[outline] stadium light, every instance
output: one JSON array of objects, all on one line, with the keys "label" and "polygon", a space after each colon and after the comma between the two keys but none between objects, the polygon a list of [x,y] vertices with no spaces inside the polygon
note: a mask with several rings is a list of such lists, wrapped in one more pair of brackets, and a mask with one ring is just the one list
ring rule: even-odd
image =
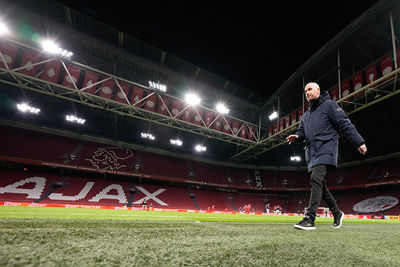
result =
[{"label": "stadium light", "polygon": [[84,125],[86,120],[75,116],[73,115],[66,115],[66,120],[70,122],[74,122],[79,124]]},{"label": "stadium light", "polygon": [[177,146],[181,146],[183,143],[181,140],[177,139],[170,139],[170,143]]},{"label": "stadium light", "polygon": [[229,113],[229,109],[222,103],[218,103],[216,106],[216,110],[220,113],[222,114],[226,114]]},{"label": "stadium light", "polygon": [[277,118],[278,117],[278,113],[275,111],[273,112],[269,115],[269,118],[271,121]]},{"label": "stadium light", "polygon": [[190,105],[191,106],[195,106],[199,104],[200,104],[201,100],[198,96],[192,93],[188,93],[187,95],[186,93],[185,99],[186,103]]},{"label": "stadium light", "polygon": [[42,47],[44,51],[49,53],[56,54],[60,52],[61,52],[62,49],[54,42],[50,40],[43,40],[41,43]]},{"label": "stadium light", "polygon": [[17,108],[22,112],[24,113],[27,112],[34,114],[38,114],[40,111],[40,109],[38,108],[33,107],[25,103],[19,103],[21,104],[17,104]]},{"label": "stadium light", "polygon": [[300,156],[291,156],[290,159],[292,161],[297,161],[297,162],[301,161],[301,160]]},{"label": "stadium light", "polygon": [[151,89],[155,89],[163,92],[166,92],[167,88],[166,85],[157,83],[152,81],[149,81],[149,86]]},{"label": "stadium light", "polygon": [[207,148],[201,145],[197,145],[196,144],[195,149],[197,152],[202,152],[206,151]]},{"label": "stadium light", "polygon": [[9,30],[5,23],[1,22],[0,23],[0,36],[1,36],[5,35],[9,33]]},{"label": "stadium light", "polygon": [[155,140],[155,136],[150,133],[143,133],[142,131],[141,136],[142,138],[151,140]]},{"label": "stadium light", "polygon": [[59,45],[54,42],[54,41],[46,39],[47,40],[42,40],[41,44],[44,51],[48,53],[58,55],[65,58],[69,58],[74,54],[70,51],[68,51],[59,47]]}]

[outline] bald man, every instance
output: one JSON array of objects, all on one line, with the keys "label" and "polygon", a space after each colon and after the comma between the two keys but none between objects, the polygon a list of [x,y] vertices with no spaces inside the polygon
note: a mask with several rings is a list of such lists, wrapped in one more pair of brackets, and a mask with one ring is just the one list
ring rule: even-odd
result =
[{"label": "bald man", "polygon": [[294,225],[295,228],[305,230],[314,230],[316,213],[322,198],[326,203],[334,216],[333,228],[341,228],[344,214],[338,207],[335,200],[326,185],[326,175],[328,171],[337,167],[338,145],[339,134],[344,137],[357,148],[362,155],[366,155],[367,149],[364,140],[351,122],[346,114],[337,103],[331,100],[327,91],[321,93],[319,85],[314,82],[310,82],[305,87],[305,92],[306,98],[309,103],[309,109],[302,115],[300,124],[296,133],[287,137],[286,141],[290,144],[297,140],[306,142],[305,158],[308,166],[308,172],[311,172],[310,184],[311,186],[311,192],[309,204],[307,211],[303,220]]}]

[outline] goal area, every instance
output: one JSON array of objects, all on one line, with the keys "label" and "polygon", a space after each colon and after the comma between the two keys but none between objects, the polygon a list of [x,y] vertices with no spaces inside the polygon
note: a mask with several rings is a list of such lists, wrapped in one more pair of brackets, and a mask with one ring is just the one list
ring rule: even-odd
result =
[{"label": "goal area", "polygon": [[[316,216],[319,217],[331,217],[331,212],[330,214],[329,208],[325,207],[318,207],[317,209]],[[304,210],[304,214],[306,214],[308,209],[307,206]]]}]

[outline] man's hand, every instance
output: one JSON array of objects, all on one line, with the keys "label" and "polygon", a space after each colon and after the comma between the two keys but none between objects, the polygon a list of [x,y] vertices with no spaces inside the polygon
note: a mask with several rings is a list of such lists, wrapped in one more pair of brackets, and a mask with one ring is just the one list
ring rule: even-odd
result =
[{"label": "man's hand", "polygon": [[298,135],[290,135],[286,138],[286,142],[290,143],[289,144],[289,145],[295,141],[297,138],[298,140]]},{"label": "man's hand", "polygon": [[365,155],[367,151],[367,148],[365,144],[362,145],[357,148],[359,152],[363,155]]}]

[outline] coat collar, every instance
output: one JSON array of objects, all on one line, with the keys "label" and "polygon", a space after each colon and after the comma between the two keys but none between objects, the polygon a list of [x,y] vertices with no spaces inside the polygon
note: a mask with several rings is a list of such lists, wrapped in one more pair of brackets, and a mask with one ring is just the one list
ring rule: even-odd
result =
[{"label": "coat collar", "polygon": [[309,108],[307,108],[311,111],[314,110],[320,105],[324,102],[331,99],[330,98],[329,93],[326,91],[322,91],[319,97],[315,99],[310,101],[309,104]]}]

